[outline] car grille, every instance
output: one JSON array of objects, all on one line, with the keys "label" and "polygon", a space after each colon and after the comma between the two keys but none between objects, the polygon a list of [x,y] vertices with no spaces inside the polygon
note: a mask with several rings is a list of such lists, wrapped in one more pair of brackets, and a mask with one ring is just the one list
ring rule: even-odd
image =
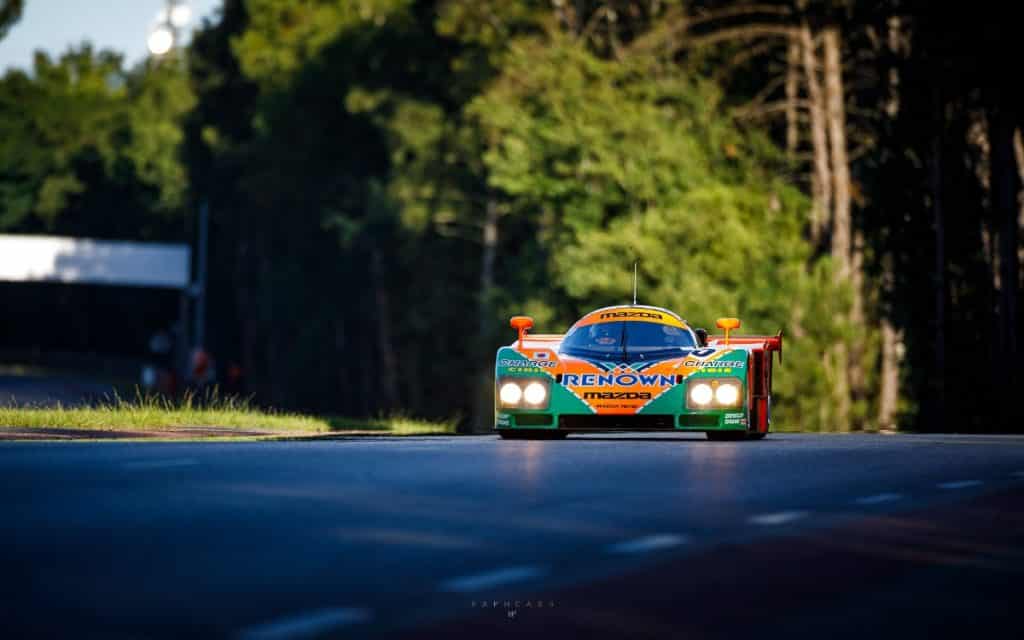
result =
[{"label": "car grille", "polygon": [[672,415],[662,415],[559,415],[558,427],[562,429],[596,430],[607,429],[643,430],[674,429],[674,419]]},{"label": "car grille", "polygon": [[684,414],[679,417],[680,426],[687,427],[718,427],[720,418],[719,414]]},{"label": "car grille", "polygon": [[552,422],[552,418],[551,414],[519,414],[514,417],[517,426],[549,426]]}]

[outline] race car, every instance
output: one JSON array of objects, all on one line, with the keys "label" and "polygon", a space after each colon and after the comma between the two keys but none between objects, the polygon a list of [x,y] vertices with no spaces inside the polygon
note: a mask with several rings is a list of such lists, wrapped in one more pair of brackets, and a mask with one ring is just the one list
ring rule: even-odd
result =
[{"label": "race car", "polygon": [[684,432],[704,432],[710,440],[762,439],[770,430],[773,353],[782,358],[782,331],[773,336],[738,336],[731,333],[741,325],[737,318],[720,318],[716,324],[725,334],[711,337],[702,329],[694,329],[677,314],[663,308],[635,304],[601,308],[583,316],[564,334],[528,334],[534,323],[529,316],[513,316],[509,323],[518,333],[516,342],[497,351],[495,374],[495,428],[503,438],[559,438],[573,432],[670,430]]}]

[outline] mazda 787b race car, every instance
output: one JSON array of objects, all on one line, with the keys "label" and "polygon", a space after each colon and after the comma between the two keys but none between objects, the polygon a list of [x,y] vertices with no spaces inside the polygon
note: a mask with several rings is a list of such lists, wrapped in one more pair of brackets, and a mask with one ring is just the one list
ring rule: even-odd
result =
[{"label": "mazda 787b race car", "polygon": [[571,432],[668,430],[705,433],[712,440],[762,439],[770,429],[773,352],[782,352],[782,331],[774,336],[735,336],[730,333],[741,325],[737,318],[721,318],[716,323],[725,335],[709,337],[703,329],[693,329],[679,315],[659,307],[627,305],[599,309],[584,316],[563,335],[528,334],[534,320],[525,316],[514,316],[509,323],[519,334],[516,342],[497,351],[495,377],[496,429],[503,438],[558,438]]}]

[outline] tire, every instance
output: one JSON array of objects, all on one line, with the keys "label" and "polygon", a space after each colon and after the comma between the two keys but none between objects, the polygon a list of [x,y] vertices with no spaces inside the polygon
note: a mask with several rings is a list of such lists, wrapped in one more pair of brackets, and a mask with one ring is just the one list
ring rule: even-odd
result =
[{"label": "tire", "polygon": [[746,437],[749,440],[760,440],[766,437],[767,433],[753,432],[755,433],[748,433]]},{"label": "tire", "polygon": [[706,433],[707,439],[713,441],[738,441],[746,439],[747,433],[743,431],[710,431]]},{"label": "tire", "polygon": [[502,439],[517,440],[551,440],[564,439],[568,434],[562,431],[535,429],[526,430],[522,429],[503,429],[498,432]]}]

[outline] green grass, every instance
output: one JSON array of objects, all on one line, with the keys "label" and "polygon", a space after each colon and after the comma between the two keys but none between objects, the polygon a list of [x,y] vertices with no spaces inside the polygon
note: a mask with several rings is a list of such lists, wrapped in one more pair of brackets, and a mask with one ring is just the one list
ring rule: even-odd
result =
[{"label": "green grass", "polygon": [[457,419],[450,419],[442,421],[432,421],[414,418],[401,414],[392,414],[391,416],[371,419],[344,418],[335,416],[323,418],[330,426],[330,431],[344,431],[348,430],[363,431],[385,431],[393,435],[451,434],[456,433]]},{"label": "green grass", "polygon": [[379,432],[392,435],[455,434],[455,420],[431,421],[416,419],[400,414],[372,419],[361,419],[308,415],[256,408],[246,401],[235,398],[224,398],[213,394],[202,401],[190,395],[177,402],[155,397],[138,396],[132,401],[117,397],[92,407],[36,407],[0,406],[0,427],[31,429],[73,429],[107,431],[170,431],[183,428],[211,427],[230,437],[232,429],[241,432],[268,432],[272,435],[311,435],[350,432]]}]

